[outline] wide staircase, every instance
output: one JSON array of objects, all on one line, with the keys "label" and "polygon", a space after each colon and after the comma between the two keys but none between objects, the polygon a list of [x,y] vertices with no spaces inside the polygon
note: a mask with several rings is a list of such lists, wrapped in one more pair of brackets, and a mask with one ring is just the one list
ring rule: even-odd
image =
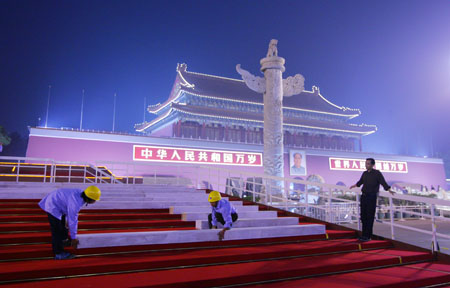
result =
[{"label": "wide staircase", "polygon": [[288,212],[233,197],[228,198],[238,210],[239,218],[232,230],[226,232],[225,241],[218,241],[217,230],[207,230],[207,216],[210,211],[206,191],[179,186],[119,185],[101,187],[103,192],[101,201],[82,209],[79,218],[79,230],[80,248],[75,251],[71,247],[66,250],[78,255],[76,259],[60,261],[53,260],[47,216],[37,205],[38,200],[56,187],[48,185],[18,185],[1,186],[0,195],[0,285],[11,287],[256,287],[446,287],[450,285],[450,262],[423,249],[400,245],[396,242],[381,239],[363,243],[357,241],[355,231],[318,221]]}]

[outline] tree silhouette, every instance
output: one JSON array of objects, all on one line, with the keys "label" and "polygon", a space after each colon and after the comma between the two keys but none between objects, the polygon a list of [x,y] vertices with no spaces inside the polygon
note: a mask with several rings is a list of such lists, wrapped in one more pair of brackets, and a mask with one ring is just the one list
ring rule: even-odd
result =
[{"label": "tree silhouette", "polygon": [[20,134],[16,132],[12,132],[11,134],[7,135],[9,142],[7,146],[4,146],[3,150],[0,154],[6,156],[11,156],[24,157],[26,153],[27,143],[27,139]]},{"label": "tree silhouette", "polygon": [[10,144],[11,140],[11,139],[6,131],[3,126],[0,126],[0,152],[4,149],[2,148]]}]

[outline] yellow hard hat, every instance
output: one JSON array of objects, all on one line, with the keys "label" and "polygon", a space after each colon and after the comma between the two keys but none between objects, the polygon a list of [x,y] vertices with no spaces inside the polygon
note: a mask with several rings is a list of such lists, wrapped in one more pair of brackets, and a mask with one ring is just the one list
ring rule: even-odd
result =
[{"label": "yellow hard hat", "polygon": [[86,188],[84,192],[87,197],[93,200],[98,201],[100,200],[101,192],[99,188],[95,186],[90,186]]},{"label": "yellow hard hat", "polygon": [[221,196],[219,192],[217,191],[214,191],[210,192],[208,199],[209,202],[216,202],[220,200],[221,200]]}]

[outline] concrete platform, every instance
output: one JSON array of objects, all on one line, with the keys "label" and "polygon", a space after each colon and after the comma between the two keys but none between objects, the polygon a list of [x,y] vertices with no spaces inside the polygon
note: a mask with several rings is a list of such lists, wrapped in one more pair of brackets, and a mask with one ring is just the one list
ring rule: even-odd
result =
[{"label": "concrete platform", "polygon": [[[179,186],[151,185],[99,185],[102,192],[102,199],[96,203],[82,209],[170,209],[171,214],[181,214],[184,221],[196,221],[198,230],[183,230],[138,232],[78,234],[80,242],[79,248],[102,247],[159,244],[217,241],[219,230],[208,230],[207,218],[212,209],[208,201],[208,195],[203,191]],[[277,217],[278,213],[274,211],[259,211],[258,205],[243,205],[243,201],[231,201],[232,205],[236,207],[239,215],[239,219],[231,230],[226,232],[224,240],[254,239],[325,234],[325,226],[320,224],[298,225],[298,217]],[[8,185],[0,189],[0,198],[11,199],[40,199],[57,188],[63,187],[83,189],[89,185],[55,184],[38,185],[19,184],[21,185]]]},{"label": "concrete platform", "polygon": [[[277,216],[277,212],[275,211],[260,211],[240,212],[238,211],[239,218],[253,218],[257,219],[272,218],[276,218]],[[208,215],[212,212],[202,213],[198,213],[192,212],[194,213],[183,213],[182,216],[182,220],[185,221],[208,220]]]},{"label": "concrete platform", "polygon": [[[116,233],[86,234],[81,234],[78,236],[79,242],[79,248],[109,247],[122,246],[160,244],[201,242],[212,241],[217,241],[219,230],[215,229],[211,230],[206,230],[169,231],[153,232],[138,232]],[[284,226],[262,227],[240,228],[232,229],[226,232],[224,241],[230,240],[253,239],[296,236],[325,234],[325,226],[320,224],[312,224],[308,225],[294,225]]]},{"label": "concrete platform", "polygon": [[[178,194],[181,196],[187,197],[191,195],[208,198],[204,190],[199,190],[192,188],[178,186],[156,185],[98,185],[102,192],[102,197],[109,196],[117,197],[144,196],[153,195],[156,197],[171,194]],[[76,188],[83,189],[90,185],[88,184],[84,184],[66,183],[62,184],[42,183],[8,183],[4,184],[0,184],[0,199],[41,199],[54,190],[61,188]]]},{"label": "concrete platform", "polygon": [[[291,225],[295,225],[299,223],[298,217],[280,217],[278,218],[247,218],[239,219],[233,223],[232,229],[237,228],[258,227],[282,226]],[[196,220],[196,229],[209,229],[208,220]],[[221,228],[224,226],[220,223],[216,227]]]},{"label": "concrete platform", "polygon": [[181,198],[190,197],[190,196],[204,199],[208,199],[208,195],[203,193],[191,192],[178,192],[169,191],[165,192],[136,192],[118,193],[114,193],[102,192],[102,197],[110,197],[121,198],[134,196],[135,197],[174,197],[176,196]]},{"label": "concrete platform", "polygon": [[[209,205],[208,201],[208,197],[203,195],[196,195],[188,194],[184,195],[172,194],[174,195],[168,194],[162,195],[158,194],[157,196],[151,195],[141,195],[131,194],[133,195],[120,196],[102,195],[101,199],[96,204],[107,202],[121,202],[125,201],[129,202],[136,201],[145,201],[168,202],[180,202],[185,201],[194,202],[201,202],[204,204]],[[34,199],[39,200],[45,197],[47,194],[31,194],[27,195],[19,195],[22,197],[11,197],[7,198],[6,196],[0,195],[0,199]],[[229,199],[227,196],[222,199]]]},{"label": "concrete platform", "polygon": [[[170,213],[173,214],[194,213],[211,213],[211,206],[208,204],[206,204],[202,206],[174,206],[170,207]],[[244,205],[242,206],[237,206],[236,209],[238,209],[238,213],[241,212],[257,212],[259,208],[255,205]]]},{"label": "concrete platform", "polygon": [[[103,202],[127,201],[153,201],[160,202],[179,201],[177,202],[188,201],[192,202],[195,201],[202,202],[208,204],[208,200],[207,196],[203,197],[204,196],[196,196],[190,195],[192,196],[181,197],[177,195],[168,195],[155,197],[153,196],[139,196],[131,195],[133,196],[124,197],[120,197],[102,196],[102,197],[98,203]],[[226,197],[221,198],[223,199],[230,200],[228,199],[230,198]]]},{"label": "concrete platform", "polygon": [[[85,209],[156,209],[167,208],[180,205],[187,206],[199,206],[204,205],[205,201],[192,201],[188,202],[182,201],[175,201],[170,201],[100,201],[92,205],[90,205]],[[242,206],[244,202],[240,201],[231,201],[232,205],[237,206]]]}]

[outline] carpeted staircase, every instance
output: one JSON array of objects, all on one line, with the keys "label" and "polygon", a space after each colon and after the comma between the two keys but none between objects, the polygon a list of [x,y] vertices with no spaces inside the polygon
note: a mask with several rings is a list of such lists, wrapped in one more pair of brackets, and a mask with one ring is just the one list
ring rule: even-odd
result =
[{"label": "carpeted staircase", "polygon": [[[178,242],[165,244],[128,245],[67,250],[78,255],[76,259],[60,261],[52,260],[49,228],[46,214],[37,207],[38,199],[1,199],[0,204],[0,285],[11,287],[204,287],[424,287],[443,287],[450,285],[450,263],[443,260],[437,261],[432,254],[421,249],[402,249],[393,242],[386,240],[375,240],[365,243],[358,242],[354,231],[337,229],[332,225],[327,225],[326,234],[320,233],[309,235],[283,236],[276,234],[266,238],[244,239],[217,241]],[[153,207],[134,209],[128,205],[109,210],[107,202],[115,203],[116,194],[108,199],[81,211],[79,226],[80,239],[90,234],[101,234],[104,241],[129,233],[146,236],[153,231],[164,233],[194,233],[205,227],[204,217],[208,210],[201,204],[184,206],[183,202],[176,206],[173,200],[146,196],[135,201],[152,203]],[[292,227],[293,214],[246,201],[236,202],[238,210],[248,214],[248,218],[232,230],[244,234],[253,229],[274,229],[278,227]],[[295,225],[306,226],[315,220],[298,216]],[[204,199],[196,191],[190,191],[193,199]],[[215,235],[218,231],[204,230]],[[241,199],[229,198],[235,202]],[[171,193],[167,187],[165,193]],[[164,209],[161,205],[170,205]]]}]

